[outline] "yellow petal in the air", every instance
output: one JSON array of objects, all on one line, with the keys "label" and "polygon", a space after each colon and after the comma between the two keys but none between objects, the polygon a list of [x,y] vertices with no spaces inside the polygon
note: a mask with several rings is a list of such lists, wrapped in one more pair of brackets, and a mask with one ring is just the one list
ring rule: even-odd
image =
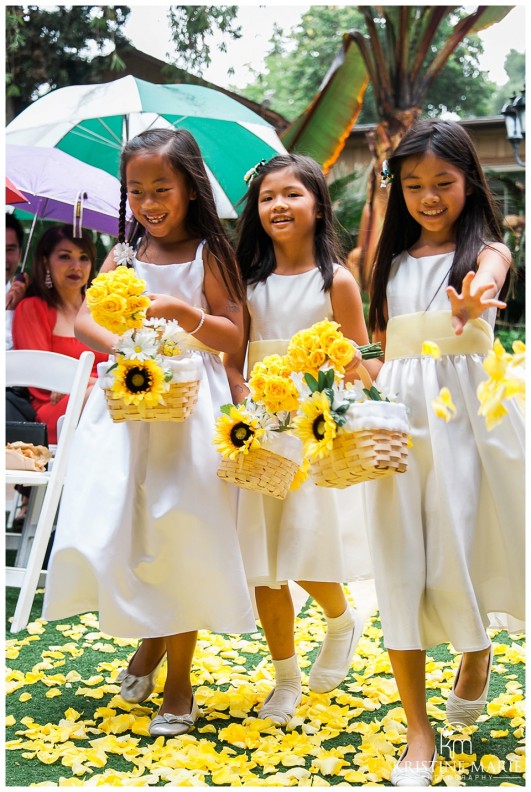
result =
[{"label": "yellow petal in the air", "polygon": [[423,355],[430,356],[434,358],[440,358],[441,354],[439,346],[435,342],[427,341],[423,341],[421,353]]}]

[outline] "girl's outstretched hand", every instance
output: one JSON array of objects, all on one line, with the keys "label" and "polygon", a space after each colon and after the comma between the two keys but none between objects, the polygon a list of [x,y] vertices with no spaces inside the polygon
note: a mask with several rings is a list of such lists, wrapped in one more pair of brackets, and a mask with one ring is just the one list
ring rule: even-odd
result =
[{"label": "girl's outstretched hand", "polygon": [[476,272],[470,271],[463,278],[461,294],[458,294],[454,287],[450,286],[446,289],[451,306],[452,316],[452,324],[455,330],[456,335],[462,334],[465,325],[468,320],[480,317],[486,309],[493,307],[500,308],[506,307],[505,303],[494,298],[484,298],[485,293],[496,288],[496,283],[492,281],[478,286],[472,294],[471,289],[471,284],[476,276]]}]

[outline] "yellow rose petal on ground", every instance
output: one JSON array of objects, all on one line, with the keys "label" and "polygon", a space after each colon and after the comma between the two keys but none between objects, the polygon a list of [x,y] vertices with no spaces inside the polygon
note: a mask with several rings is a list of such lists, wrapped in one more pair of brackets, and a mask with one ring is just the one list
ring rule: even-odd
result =
[{"label": "yellow rose petal on ground", "polygon": [[24,702],[25,702],[32,699],[32,695],[30,693],[24,692],[26,693],[22,693],[19,697],[19,701]]},{"label": "yellow rose petal on ground", "polygon": [[517,773],[522,774],[526,772],[526,756],[513,753],[509,753],[506,757],[506,759],[509,763],[509,774],[513,773]]},{"label": "yellow rose petal on ground", "polygon": [[481,768],[486,772],[493,775],[498,775],[504,770],[505,764],[503,760],[496,756],[491,754],[487,754],[481,757],[480,762]]},{"label": "yellow rose petal on ground", "polygon": [[56,688],[52,688],[45,693],[45,697],[50,698],[51,698],[63,695],[62,694],[60,690]]},{"label": "yellow rose petal on ground", "polygon": [[493,738],[502,738],[508,736],[509,732],[507,729],[505,730],[491,730],[489,735]]},{"label": "yellow rose petal on ground", "polygon": [[13,726],[16,722],[16,720],[13,715],[9,715],[5,717],[5,726],[8,727]]}]

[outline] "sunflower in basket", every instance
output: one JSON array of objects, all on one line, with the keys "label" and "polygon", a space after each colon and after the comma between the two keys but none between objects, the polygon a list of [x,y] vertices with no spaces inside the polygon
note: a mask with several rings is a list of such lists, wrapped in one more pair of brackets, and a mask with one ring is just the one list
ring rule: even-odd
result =
[{"label": "sunflower in basket", "polygon": [[168,389],[168,385],[163,368],[154,360],[148,359],[140,360],[123,358],[116,365],[114,369],[114,381],[110,389],[117,397],[122,398],[127,405],[133,404],[137,405],[141,403],[149,407],[159,404],[163,398],[164,392]]},{"label": "sunflower in basket", "polygon": [[329,453],[332,449],[334,439],[337,433],[336,423],[332,414],[330,401],[327,395],[322,392],[316,391],[311,393],[310,397],[301,403],[299,413],[294,419],[293,423],[295,434],[302,439],[305,457],[311,462]]},{"label": "sunflower in basket", "polygon": [[252,450],[260,447],[260,439],[265,433],[265,429],[260,426],[259,418],[251,413],[244,402],[238,406],[226,404],[221,407],[221,413],[216,422],[216,429],[213,441],[217,449],[224,458],[234,460],[241,454],[246,455]]}]

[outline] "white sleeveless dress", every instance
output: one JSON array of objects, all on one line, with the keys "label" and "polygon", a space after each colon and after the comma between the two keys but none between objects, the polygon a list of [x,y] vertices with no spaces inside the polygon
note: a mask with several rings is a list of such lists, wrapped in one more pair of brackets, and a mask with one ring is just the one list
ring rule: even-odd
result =
[{"label": "white sleeveless dress", "polygon": [[[238,509],[238,534],[248,580],[251,586],[265,585],[275,588],[288,581],[346,582],[373,577],[363,515],[362,483],[341,491],[318,487],[309,478],[299,489],[289,493],[284,501],[247,490],[240,490]],[[297,332],[325,318],[334,319],[329,293],[323,291],[322,273],[316,268],[294,276],[271,274],[266,281],[247,287],[247,303],[250,315],[250,342],[279,339],[287,341]]]},{"label": "white sleeveless dress", "polygon": [[[385,646],[401,650],[424,649],[450,641],[457,651],[477,651],[490,645],[485,633],[492,613],[500,612],[520,621],[524,616],[524,427],[521,413],[511,401],[507,406],[510,413],[489,433],[483,417],[478,415],[477,385],[486,378],[480,354],[444,354],[438,359],[418,354],[385,362],[375,384],[395,395],[408,406],[412,440],[407,473],[366,483],[367,519]],[[387,289],[388,318],[425,311],[451,311],[446,289],[453,253],[415,259],[405,251],[393,263]],[[443,386],[448,386],[458,414],[448,423],[434,415],[431,404]],[[496,309],[490,309],[483,316],[493,327]],[[419,353],[423,341],[433,339],[419,338]]]},{"label": "white sleeveless dress", "polygon": [[[236,488],[216,476],[219,457],[211,441],[220,404],[230,402],[230,391],[220,356],[201,351],[204,367],[195,413],[184,422],[135,422],[113,423],[108,414],[102,389],[96,384],[83,411],[64,489],[46,588],[43,614],[46,619],[61,619],[87,611],[99,611],[100,628],[113,636],[140,638],[163,636],[200,629],[229,633],[254,631],[255,623],[236,533]],[[201,243],[193,262],[162,266],[134,260],[135,273],[146,280],[148,292],[169,294],[208,310],[203,288],[204,273]]]}]

